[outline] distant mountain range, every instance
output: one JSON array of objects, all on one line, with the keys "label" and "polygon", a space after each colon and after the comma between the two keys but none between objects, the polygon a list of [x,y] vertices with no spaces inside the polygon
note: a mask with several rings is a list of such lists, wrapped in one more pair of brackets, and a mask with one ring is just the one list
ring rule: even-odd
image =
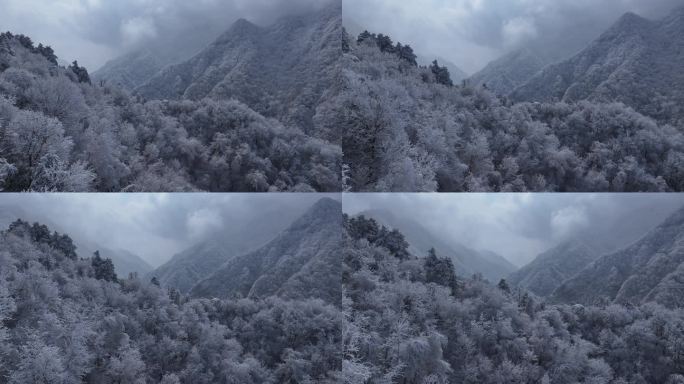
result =
[{"label": "distant mountain range", "polygon": [[483,86],[500,95],[507,95],[530,79],[547,65],[550,64],[550,60],[543,57],[529,48],[523,48],[509,53],[498,59],[491,62],[483,69],[469,78],[470,84],[474,86]]},{"label": "distant mountain range", "polygon": [[215,297],[222,298],[235,296],[252,297],[264,297],[275,295],[291,299],[313,297],[323,299],[327,302],[340,304],[341,296],[341,260],[339,252],[342,246],[342,232],[343,226],[342,207],[340,202],[329,198],[323,198],[314,205],[301,217],[269,243],[255,251],[230,259],[207,278],[201,281],[191,289],[190,294],[196,297]]},{"label": "distant mountain range", "polygon": [[147,81],[164,68],[169,65],[182,61],[182,59],[155,51],[148,49],[141,49],[123,55],[108,62],[104,66],[93,73],[92,78],[98,82],[103,81],[110,84],[116,85],[131,92]]},{"label": "distant mountain range", "polygon": [[394,213],[383,210],[372,210],[361,213],[365,216],[375,219],[378,223],[392,229],[396,229],[404,234],[409,244],[409,250],[414,256],[425,257],[429,249],[434,247],[439,257],[447,257],[452,259],[457,274],[464,277],[469,277],[477,273],[481,274],[492,282],[497,282],[517,269],[517,268],[501,256],[489,251],[478,252],[454,241],[446,241],[428,231],[423,225],[412,219],[402,216],[398,213]]},{"label": "distant mountain range", "polygon": [[581,100],[605,102],[621,102],[644,114],[665,122],[676,123],[684,120],[684,72],[681,68],[684,61],[684,7],[675,10],[665,18],[658,21],[651,21],[632,13],[625,14],[613,26],[587,47],[571,58],[548,66],[512,92],[510,96],[515,101],[562,101],[571,102]]}]

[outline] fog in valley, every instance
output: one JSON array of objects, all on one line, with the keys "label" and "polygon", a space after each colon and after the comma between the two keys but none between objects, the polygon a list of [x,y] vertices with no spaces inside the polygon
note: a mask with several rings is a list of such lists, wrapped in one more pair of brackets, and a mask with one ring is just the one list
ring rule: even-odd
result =
[{"label": "fog in valley", "polygon": [[539,254],[567,240],[579,239],[593,243],[605,252],[621,248],[638,239],[684,205],[684,196],[675,194],[433,194],[346,194],[344,198],[344,211],[352,216],[371,211],[386,211],[401,219],[417,222],[437,238],[448,243],[459,243],[474,249],[493,251],[520,267],[531,261]]},{"label": "fog in valley", "polygon": [[[31,222],[37,221],[59,232],[68,234],[85,247],[105,247],[112,250],[122,249],[137,255],[151,266],[156,268],[170,259],[173,255],[210,238],[227,235],[248,224],[255,225],[255,220],[267,218],[271,221],[283,221],[282,230],[324,195],[282,194],[276,196],[253,194],[15,194],[0,196],[0,225],[5,229],[13,220],[20,219]],[[94,251],[94,249],[77,249],[81,257],[91,256],[80,252]]]}]

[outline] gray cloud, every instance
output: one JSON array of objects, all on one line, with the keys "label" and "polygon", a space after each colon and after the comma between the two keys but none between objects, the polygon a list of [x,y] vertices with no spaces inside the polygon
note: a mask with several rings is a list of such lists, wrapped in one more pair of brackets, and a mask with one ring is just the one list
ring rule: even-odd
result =
[{"label": "gray cloud", "polygon": [[244,18],[261,25],[269,24],[279,17],[321,7],[329,0],[144,0],[0,0],[0,28],[16,33],[26,34],[36,41],[52,46],[63,61],[77,60],[92,71],[118,55],[146,44],[163,45],[173,42],[180,50],[194,50],[206,44],[230,27],[235,20]]},{"label": "gray cloud", "polygon": [[662,18],[669,10],[682,5],[681,0],[457,0],[425,0],[407,1],[385,0],[345,0],[343,9],[345,24],[352,30],[363,28],[390,35],[396,40],[411,44],[423,56],[444,57],[471,73],[478,71],[488,62],[513,49],[528,45],[555,59],[571,54],[580,49],[606,29],[624,13],[630,11],[649,18]]},{"label": "gray cloud", "polygon": [[[446,241],[458,242],[475,249],[491,250],[502,255],[517,265],[524,265],[538,255],[565,240],[576,237],[604,247],[623,246],[631,239],[637,238],[658,224],[677,209],[684,206],[684,195],[672,194],[359,194],[344,196],[344,211],[352,215],[371,209],[387,210],[395,214],[416,220],[433,233]],[[618,225],[621,229],[617,235],[614,230]]]},{"label": "gray cloud", "polygon": [[[4,226],[18,217],[25,220],[41,222],[61,232],[70,234],[75,238],[111,249],[123,249],[138,255],[152,265],[157,266],[166,261],[173,255],[210,236],[250,222],[260,216],[274,214],[283,209],[303,211],[323,196],[313,194],[5,194],[0,196],[0,223]],[[334,198],[338,195],[329,195]]]}]

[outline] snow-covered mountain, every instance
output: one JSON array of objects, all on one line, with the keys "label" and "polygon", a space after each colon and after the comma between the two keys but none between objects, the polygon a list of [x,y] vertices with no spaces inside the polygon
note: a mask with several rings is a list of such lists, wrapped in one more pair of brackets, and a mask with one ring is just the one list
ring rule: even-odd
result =
[{"label": "snow-covered mountain", "polygon": [[678,122],[684,117],[684,73],[681,69],[684,58],[684,6],[674,11],[663,20],[651,21],[632,13],[625,14],[606,32],[572,58],[547,67],[523,85],[511,93],[512,100],[521,101],[548,101],[559,100],[569,102],[583,100],[610,102],[615,101],[621,102],[644,114],[665,122]]},{"label": "snow-covered mountain", "polygon": [[341,258],[339,252],[342,246],[343,215],[340,202],[329,198],[323,198],[315,204],[302,216],[270,242],[256,251],[232,258],[208,277],[192,288],[190,295],[197,297],[216,297],[223,298],[232,296],[263,297],[274,295],[292,299],[314,297],[323,299],[331,303],[339,303],[341,299]]},{"label": "snow-covered mountain", "polygon": [[92,74],[92,78],[98,82],[102,81],[106,83],[118,86],[129,91],[131,91],[143,84],[168,65],[178,62],[174,58],[166,56],[158,52],[148,49],[142,49],[125,54],[110,61]]},{"label": "snow-covered mountain", "polygon": [[138,94],[150,99],[179,99],[184,98],[198,100],[203,98],[224,99],[235,98],[264,115],[277,118],[287,124],[294,124],[310,131],[313,126],[313,117],[324,93],[332,88],[337,72],[337,64],[341,56],[342,23],[341,18],[341,2],[336,0],[320,10],[305,14],[287,16],[267,27],[258,26],[244,19],[239,20],[226,32],[195,56],[185,62],[165,68],[136,90]]},{"label": "snow-covered mountain", "polygon": [[425,257],[430,249],[434,247],[439,257],[447,257],[451,259],[457,274],[464,277],[470,277],[478,272],[491,281],[496,282],[508,275],[516,269],[513,265],[504,258],[492,252],[479,252],[469,248],[455,241],[444,240],[432,233],[417,221],[385,210],[371,210],[361,213],[366,217],[375,219],[380,224],[390,228],[398,230],[404,234],[409,245],[409,252],[418,257]]},{"label": "snow-covered mountain", "polygon": [[590,304],[610,302],[638,304],[649,301],[656,301],[668,306],[680,306],[684,304],[684,287],[681,283],[684,279],[684,208],[670,217],[640,240],[625,249],[603,256],[587,266],[574,277],[564,282],[552,295],[552,300],[557,302]]},{"label": "snow-covered mountain", "polygon": [[528,48],[523,48],[511,52],[491,62],[484,68],[469,78],[469,83],[474,86],[485,86],[492,91],[500,95],[507,95],[514,90],[528,81],[548,64],[549,60],[545,58]]}]

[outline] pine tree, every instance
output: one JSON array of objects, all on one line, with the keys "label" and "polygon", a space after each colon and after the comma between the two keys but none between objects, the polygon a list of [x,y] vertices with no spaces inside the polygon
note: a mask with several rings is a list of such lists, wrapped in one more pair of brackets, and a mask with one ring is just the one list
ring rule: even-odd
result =
[{"label": "pine tree", "polygon": [[440,84],[448,86],[453,86],[453,82],[452,82],[448,68],[440,66],[437,60],[434,60],[430,68],[435,77],[435,81]]}]

